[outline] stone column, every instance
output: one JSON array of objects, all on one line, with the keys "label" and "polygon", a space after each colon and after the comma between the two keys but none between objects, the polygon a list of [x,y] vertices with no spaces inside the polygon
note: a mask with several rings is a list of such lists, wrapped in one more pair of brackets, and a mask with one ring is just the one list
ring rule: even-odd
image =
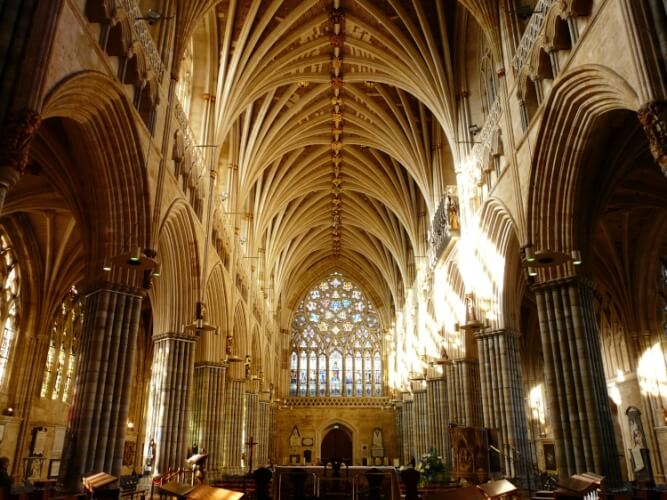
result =
[{"label": "stone column", "polygon": [[396,456],[402,463],[406,463],[404,461],[403,443],[404,441],[403,430],[403,426],[402,422],[403,418],[403,406],[402,401],[399,400],[395,402],[395,421],[396,443]]},{"label": "stone column", "polygon": [[413,402],[409,393],[403,393],[402,414],[402,434],[403,456],[403,463],[407,464],[411,461],[413,457],[416,459],[413,434],[414,426],[414,421]]},{"label": "stone column", "polygon": [[531,475],[530,452],[528,441],[527,422],[524,405],[524,396],[519,355],[518,333],[502,328],[501,330],[481,331],[474,334],[477,340],[480,368],[484,426],[498,431],[500,449],[505,455],[499,458],[506,476],[517,478],[524,486],[529,487],[528,481]]},{"label": "stone column", "polygon": [[645,104],[639,109],[638,114],[639,119],[643,126],[648,139],[651,152],[654,158],[662,170],[663,174],[667,176],[667,101],[661,100],[655,100]]},{"label": "stone column", "polygon": [[26,168],[29,157],[29,146],[41,123],[41,116],[35,111],[26,109],[13,113],[9,116],[0,134],[0,213],[2,213],[7,192],[17,183]]},{"label": "stone column", "polygon": [[163,473],[170,469],[176,469],[183,466],[191,443],[188,438],[191,407],[191,395],[194,372],[194,355],[196,336],[188,333],[169,332],[154,337],[154,354],[153,359],[146,442],[154,440],[156,447],[153,473]]},{"label": "stone column", "polygon": [[140,317],[142,294],[140,290],[122,285],[102,282],[95,284],[84,291],[85,300],[84,319],[79,350],[79,361],[75,377],[74,394],[68,425],[68,439],[63,461],[65,465],[61,478],[68,488],[77,489],[81,487],[81,477],[92,473],[103,472],[118,476],[121,469],[133,374],[136,340]]},{"label": "stone column", "polygon": [[[664,483],[666,478],[665,469],[667,462],[667,429],[665,425],[663,404],[661,395],[653,391],[642,391],[636,372],[637,367],[635,364],[635,374],[629,377],[635,388],[624,391],[622,383],[617,382],[621,395],[623,403],[622,407],[623,411],[622,419],[627,420],[625,413],[628,406],[632,405],[641,409],[646,439],[651,458],[651,466],[655,481],[659,483]],[[636,360],[636,364],[656,343],[660,343],[659,335],[653,337],[648,331],[632,335]],[[626,454],[628,464],[632,463],[630,457]]]},{"label": "stone column", "polygon": [[226,382],[225,405],[225,414],[223,422],[223,473],[228,474],[243,474],[241,456],[245,447],[245,443],[243,433],[246,415],[245,394],[245,380],[228,378]]},{"label": "stone column", "polygon": [[272,426],[271,419],[272,406],[268,398],[268,393],[260,393],[258,405],[257,424],[257,434],[254,439],[259,443],[254,449],[254,458],[253,463],[256,468],[269,464],[270,446],[270,441],[271,431],[274,427]]},{"label": "stone column", "polygon": [[276,443],[278,442],[279,438],[273,430],[276,429],[277,408],[277,404],[274,402],[269,402],[269,420],[268,427],[266,433],[268,437],[266,441],[268,444],[268,463],[273,464],[277,463],[276,450]]},{"label": "stone column", "polygon": [[414,451],[414,455],[418,463],[423,455],[427,453],[431,444],[431,437],[429,432],[428,419],[428,406],[427,402],[428,398],[425,384],[419,382],[420,387],[413,391],[414,398],[413,407]]},{"label": "stone column", "polygon": [[617,485],[621,479],[616,454],[616,447],[611,414],[607,400],[607,390],[593,305],[591,287],[578,278],[563,278],[535,285],[545,370],[545,385],[549,411],[549,417],[555,440],[557,466],[561,477],[587,471],[595,472],[606,476],[608,485]]},{"label": "stone column", "polygon": [[223,435],[221,423],[223,419],[225,398],[225,388],[226,364],[210,362],[195,363],[194,374],[193,435],[193,443],[197,443],[200,450],[204,450],[208,453],[207,464],[207,469],[212,472],[220,470],[222,465]]},{"label": "stone column", "polygon": [[461,427],[483,426],[480,382],[478,361],[474,359],[463,358],[448,362],[445,366],[447,392],[449,396],[448,407],[450,422]]},{"label": "stone column", "polygon": [[[246,468],[245,472],[252,472],[249,468],[250,447],[247,444],[252,436],[254,442],[258,442],[258,424],[259,398],[257,392],[252,390],[245,393],[245,398],[246,414],[244,430],[241,443],[242,447],[242,453],[245,455],[244,466]],[[253,462],[252,467],[254,470],[257,466],[256,455],[257,451],[257,445],[253,449]],[[246,384],[246,386],[253,384]]]},{"label": "stone column", "polygon": [[428,408],[429,421],[428,423],[431,440],[430,444],[438,455],[442,457],[443,461],[451,465],[451,458],[449,432],[448,400],[446,386],[446,382],[443,376],[436,378],[430,378],[427,380]]}]

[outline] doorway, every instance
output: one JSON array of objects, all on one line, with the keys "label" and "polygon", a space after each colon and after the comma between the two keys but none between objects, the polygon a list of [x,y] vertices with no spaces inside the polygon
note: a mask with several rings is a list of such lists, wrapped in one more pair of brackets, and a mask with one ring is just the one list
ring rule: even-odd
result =
[{"label": "doorway", "polygon": [[340,424],[335,424],[327,431],[322,440],[321,449],[321,458],[323,463],[336,462],[344,462],[348,465],[352,464],[353,457],[352,432],[346,427]]}]

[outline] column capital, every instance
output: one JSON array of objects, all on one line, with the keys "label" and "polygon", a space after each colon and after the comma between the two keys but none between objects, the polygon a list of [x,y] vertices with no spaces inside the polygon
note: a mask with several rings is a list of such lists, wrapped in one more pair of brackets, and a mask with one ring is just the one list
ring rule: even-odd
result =
[{"label": "column capital", "polygon": [[243,378],[227,377],[227,379],[226,379],[228,383],[237,382],[245,383],[247,379]]},{"label": "column capital", "polygon": [[531,287],[533,291],[539,291],[573,285],[587,288],[594,289],[594,284],[591,279],[583,276],[571,275],[547,280],[535,283]]},{"label": "column capital", "polygon": [[487,338],[503,336],[508,337],[519,337],[520,333],[512,329],[505,328],[503,329],[492,329],[480,330],[474,333],[475,339],[479,340]]},{"label": "column capital", "polygon": [[447,360],[446,365],[455,366],[460,364],[464,364],[476,366],[478,365],[478,359],[476,358],[471,358],[465,357],[463,358],[459,358],[455,359]]},{"label": "column capital", "polygon": [[93,295],[102,291],[107,291],[143,298],[147,292],[143,289],[134,287],[124,284],[111,282],[104,280],[93,280],[80,286],[79,288],[82,295],[86,297]]},{"label": "column capital", "polygon": [[156,343],[161,341],[172,340],[184,342],[196,343],[197,339],[196,335],[191,333],[181,332],[164,332],[153,337],[153,342]]},{"label": "column capital", "polygon": [[648,139],[651,152],[656,161],[661,168],[664,175],[667,176],[667,101],[663,100],[654,100],[646,103],[639,108],[638,113],[638,117],[643,126],[646,135]]},{"label": "column capital", "polygon": [[216,369],[225,369],[228,367],[228,363],[222,362],[205,361],[195,362],[195,369],[207,368]]}]

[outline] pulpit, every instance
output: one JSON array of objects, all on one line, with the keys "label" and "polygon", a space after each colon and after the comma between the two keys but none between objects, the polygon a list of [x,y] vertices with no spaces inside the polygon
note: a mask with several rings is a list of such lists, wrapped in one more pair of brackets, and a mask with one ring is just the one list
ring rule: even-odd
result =
[{"label": "pulpit", "polygon": [[495,445],[496,433],[489,429],[480,427],[454,427],[449,430],[452,449],[453,462],[452,475],[455,479],[464,479],[473,483],[481,483],[486,481],[492,472],[499,472],[499,464],[490,455],[490,445]]}]

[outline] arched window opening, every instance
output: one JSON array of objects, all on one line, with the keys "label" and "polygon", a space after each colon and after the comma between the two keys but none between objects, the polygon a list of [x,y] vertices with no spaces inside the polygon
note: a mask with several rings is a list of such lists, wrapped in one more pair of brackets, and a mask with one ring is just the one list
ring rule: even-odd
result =
[{"label": "arched window opening", "polygon": [[55,314],[52,323],[50,342],[41,390],[40,397],[65,402],[70,402],[74,372],[76,364],[81,329],[83,322],[83,314],[81,300],[77,289],[73,286],[67,294]]},{"label": "arched window opening", "polygon": [[482,46],[482,52],[480,60],[480,94],[482,98],[482,109],[484,117],[487,117],[495,101],[497,94],[497,77],[489,47],[484,43]]},{"label": "arched window opening", "polygon": [[313,397],[365,397],[382,396],[382,339],[377,314],[373,305],[359,288],[337,271],[316,285],[298,305],[292,325],[290,363],[290,396]]},{"label": "arched window opening", "polygon": [[20,274],[18,268],[18,261],[6,235],[0,233],[0,277],[3,283],[3,289],[2,300],[0,304],[0,320],[3,326],[2,333],[2,337],[0,341],[0,387],[4,387],[7,376],[9,364],[9,358],[18,332],[19,316],[19,303],[18,299],[20,290]]},{"label": "arched window opening", "polygon": [[191,37],[185,49],[181,62],[179,73],[179,79],[176,88],[176,95],[186,116],[190,117],[190,111],[192,98],[194,66],[193,49],[193,41]]}]

